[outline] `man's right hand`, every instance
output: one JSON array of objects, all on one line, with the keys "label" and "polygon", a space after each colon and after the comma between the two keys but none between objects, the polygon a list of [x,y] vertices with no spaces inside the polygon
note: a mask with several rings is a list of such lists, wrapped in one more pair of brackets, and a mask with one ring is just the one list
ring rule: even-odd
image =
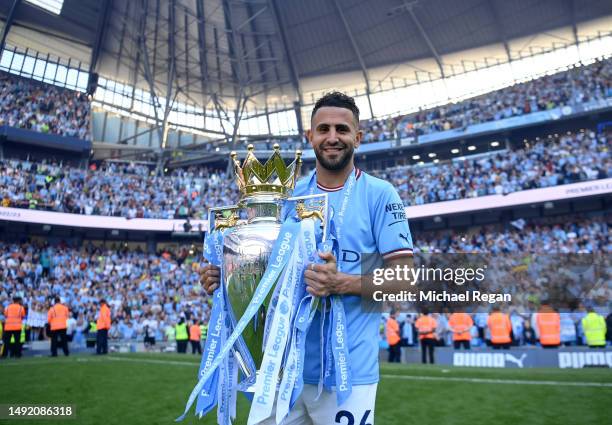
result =
[{"label": "man's right hand", "polygon": [[200,274],[201,282],[203,286],[207,293],[212,295],[215,290],[219,287],[220,277],[220,270],[217,266],[207,263],[201,270]]}]

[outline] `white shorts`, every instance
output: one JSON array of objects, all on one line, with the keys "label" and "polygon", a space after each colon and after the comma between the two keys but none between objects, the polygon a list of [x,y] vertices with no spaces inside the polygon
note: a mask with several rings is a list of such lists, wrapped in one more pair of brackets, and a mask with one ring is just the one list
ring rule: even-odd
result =
[{"label": "white shorts", "polygon": [[[336,424],[347,425],[374,425],[374,413],[377,385],[375,384],[353,386],[351,395],[341,406],[337,406],[336,393],[323,390],[318,400],[315,401],[318,390],[316,385],[305,384],[302,393],[286,418],[282,421],[280,425],[332,425]],[[259,425],[275,425],[274,413],[271,418],[265,420]]]}]

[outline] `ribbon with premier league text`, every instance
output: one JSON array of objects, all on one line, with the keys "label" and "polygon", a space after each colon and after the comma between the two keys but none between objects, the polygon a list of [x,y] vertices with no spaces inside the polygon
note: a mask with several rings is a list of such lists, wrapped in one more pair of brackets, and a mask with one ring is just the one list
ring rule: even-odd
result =
[{"label": "ribbon with premier league text", "polygon": [[[225,320],[224,285],[222,285],[213,292],[213,302],[208,331],[204,349],[198,374],[200,378],[205,374],[218,354],[222,345],[222,341],[226,336],[227,328],[225,325]],[[198,395],[196,407],[196,414],[201,417],[208,413],[218,402],[217,398],[219,375],[219,370],[215,370],[206,382]],[[223,254],[222,249],[224,232],[220,231],[214,231],[207,235],[204,244],[204,255],[209,263],[219,268],[223,275]],[[223,282],[223,277],[222,275],[219,282]]]},{"label": "ribbon with premier league text", "polygon": [[[276,424],[280,423],[288,414],[303,390],[303,376],[306,335],[314,318],[316,310],[313,306],[315,299],[305,291],[305,285],[302,285],[299,292],[295,293],[294,300],[295,306],[291,340],[284,372],[279,388],[276,411]],[[314,228],[311,226],[302,231],[303,237],[300,241],[301,256],[305,259],[304,268],[318,259],[316,251]],[[301,276],[304,270],[302,268]]]},{"label": "ribbon with premier league text", "polygon": [[[255,385],[255,390],[248,421],[248,425],[254,425],[271,416],[275,401],[277,405],[277,424],[288,413],[294,389],[294,382],[297,375],[301,375],[303,369],[298,361],[300,357],[296,343],[296,332],[295,319],[305,292],[305,287],[303,283],[303,275],[307,262],[314,251],[314,222],[310,220],[300,221],[300,237],[295,240],[293,254],[286,267],[277,285],[277,297],[273,314],[268,316],[266,320],[271,322],[264,347],[264,355]],[[281,370],[283,375],[277,398],[277,387]]]},{"label": "ribbon with premier league text", "polygon": [[[229,336],[223,342],[222,346],[212,362],[204,370],[189,397],[182,415],[176,421],[180,421],[184,419],[193,404],[209,380],[217,370],[250,321],[262,305],[271,289],[278,280],[291,256],[293,247],[300,234],[300,223],[288,219],[281,227],[278,238],[275,243],[265,272],[260,281],[248,306],[243,315],[237,323]],[[225,376],[219,376],[222,382],[226,380],[226,385],[230,383],[225,370]]]},{"label": "ribbon with premier league text", "polygon": [[[352,377],[348,346],[347,323],[343,304],[341,296],[333,295],[328,298],[331,303],[329,320],[326,324],[326,300],[322,300],[323,304],[321,315],[321,372],[319,384],[319,395],[323,387],[330,392],[335,385],[337,405],[343,404],[352,392]],[[335,206],[338,211],[330,214],[328,229],[329,233],[324,246],[320,247],[320,251],[332,251],[336,258],[338,272],[342,271],[341,263],[339,257],[344,219],[356,181],[357,170],[353,169],[343,187],[339,197],[340,204]],[[316,186],[316,173],[312,173],[309,184],[312,195]],[[331,380],[333,374],[336,380]]]}]

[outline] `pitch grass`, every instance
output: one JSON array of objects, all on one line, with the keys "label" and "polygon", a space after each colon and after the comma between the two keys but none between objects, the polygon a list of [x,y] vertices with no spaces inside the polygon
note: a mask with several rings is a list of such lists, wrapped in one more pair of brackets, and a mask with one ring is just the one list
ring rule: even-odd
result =
[{"label": "pitch grass", "polygon": [[[554,369],[507,369],[447,368],[434,366],[382,364],[381,369],[382,378],[377,392],[376,425],[403,425],[408,424],[429,425],[468,425],[491,424],[500,425],[531,424],[598,424],[609,423],[612,386],[596,387],[562,385],[576,382],[612,383],[612,371],[605,369],[564,370]],[[66,358],[29,358],[0,361],[0,403],[55,404],[76,404],[77,416],[75,420],[38,420],[0,421],[0,423],[28,424],[83,424],[170,425],[182,411],[187,397],[194,385],[199,361],[190,355],[163,354],[133,354],[129,355],[113,355],[102,358],[94,356],[77,356]],[[447,378],[465,378],[537,381],[559,381],[554,385],[527,385],[523,384],[467,382]],[[240,395],[237,424],[245,424],[249,406],[246,400]],[[183,424],[216,425],[215,415],[199,420],[192,415]],[[443,378],[430,380],[421,377]]]}]

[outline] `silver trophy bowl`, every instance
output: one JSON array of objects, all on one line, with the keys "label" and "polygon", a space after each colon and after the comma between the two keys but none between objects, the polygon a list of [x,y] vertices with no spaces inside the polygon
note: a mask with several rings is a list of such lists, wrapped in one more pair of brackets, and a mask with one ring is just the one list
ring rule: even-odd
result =
[{"label": "silver trophy bowl", "polygon": [[[223,244],[225,286],[229,310],[231,319],[234,324],[241,318],[252,298],[259,282],[264,273],[274,244],[278,236],[281,227],[280,214],[282,204],[280,200],[269,197],[252,198],[245,202],[248,219],[245,224],[232,228],[226,233]],[[263,358],[263,342],[266,314],[270,304],[274,288],[272,288],[266,300],[244,330],[241,337],[245,345],[235,344],[234,350],[237,361],[247,382],[254,381],[256,371],[259,367]],[[247,361],[249,353],[254,362],[254,371]],[[244,352],[245,346],[249,352]]]}]

